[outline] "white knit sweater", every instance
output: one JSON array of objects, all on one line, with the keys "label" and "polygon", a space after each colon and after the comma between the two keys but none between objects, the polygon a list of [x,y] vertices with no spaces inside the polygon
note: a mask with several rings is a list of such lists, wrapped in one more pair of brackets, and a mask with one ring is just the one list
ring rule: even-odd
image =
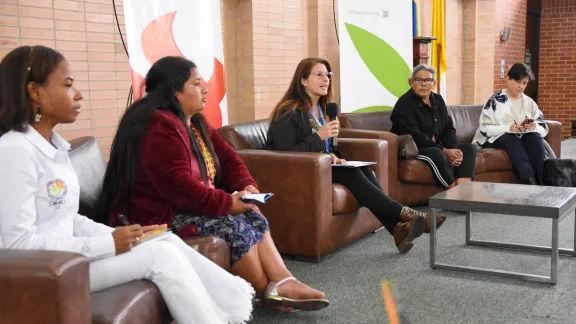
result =
[{"label": "white knit sweater", "polygon": [[516,122],[521,123],[525,117],[532,118],[536,121],[537,126],[534,132],[538,132],[544,138],[548,132],[548,128],[543,119],[543,115],[534,101],[529,97],[522,93],[522,102],[523,116],[514,116],[512,109],[512,104],[506,93],[506,90],[503,90],[490,97],[484,106],[479,122],[479,127],[472,142],[482,145],[487,141],[491,144],[502,135],[510,131],[510,126]]}]

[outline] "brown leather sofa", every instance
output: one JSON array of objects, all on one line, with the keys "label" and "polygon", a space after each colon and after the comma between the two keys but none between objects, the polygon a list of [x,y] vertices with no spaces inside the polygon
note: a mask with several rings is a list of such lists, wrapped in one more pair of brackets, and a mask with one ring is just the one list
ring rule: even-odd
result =
[{"label": "brown leather sofa", "polygon": [[[222,127],[218,131],[230,145],[234,147],[247,166],[262,192],[272,192],[276,195],[259,207],[268,220],[271,228],[271,234],[278,249],[282,254],[294,256],[301,260],[319,262],[329,253],[342,246],[378,229],[381,225],[368,209],[360,206],[348,189],[341,185],[332,183],[330,157],[324,154],[296,152],[278,152],[264,150],[269,123],[268,119]],[[373,169],[385,188],[387,183],[387,166],[388,145],[385,141],[364,139],[343,139],[338,141],[338,148],[348,160],[374,161],[378,163]]]},{"label": "brown leather sofa", "polygon": [[[89,260],[83,256],[75,253],[47,251],[0,249],[0,323],[86,324],[93,323],[158,324],[171,322],[170,315],[159,291],[152,282],[143,280],[134,281],[98,292],[89,293]],[[92,136],[72,140],[71,158],[80,181],[81,191],[81,214],[92,215],[92,207],[99,191],[106,165],[95,140]],[[225,242],[217,237],[190,238],[186,242],[201,253],[225,269],[230,270],[230,252]]]},{"label": "brown leather sofa", "polygon": [[[392,126],[390,119],[391,111],[378,112],[351,114],[343,114],[339,116],[341,124],[340,138],[346,137],[353,138],[376,138],[385,140],[389,143],[388,178],[389,182],[388,186],[391,197],[406,205],[416,205],[427,204],[429,197],[445,189],[437,185],[429,168],[424,162],[417,160],[398,160],[398,143],[396,135],[389,132]],[[479,149],[476,160],[475,181],[494,182],[516,182],[511,163],[507,155],[503,150],[495,149]],[[479,119],[483,106],[479,105],[456,105],[447,107],[453,120],[458,138],[460,143],[471,143],[479,124]],[[560,156],[562,125],[556,121],[546,121],[550,131],[546,139],[557,156]]]}]

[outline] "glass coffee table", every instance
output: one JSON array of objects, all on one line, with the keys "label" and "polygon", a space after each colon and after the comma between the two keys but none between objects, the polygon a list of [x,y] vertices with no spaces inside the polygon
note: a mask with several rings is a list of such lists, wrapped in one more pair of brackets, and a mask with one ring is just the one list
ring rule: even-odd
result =
[{"label": "glass coffee table", "polygon": [[[429,201],[432,219],[436,217],[441,210],[448,210],[466,212],[466,245],[512,249],[533,252],[546,253],[551,255],[551,265],[550,276],[546,276],[467,266],[454,265],[436,262],[436,230],[433,225],[430,230],[430,266],[434,269],[443,269],[506,277],[551,284],[557,284],[557,267],[559,254],[571,256],[576,256],[576,224],[574,224],[575,239],[573,249],[567,249],[559,248],[558,242],[559,238],[558,227],[561,220],[571,213],[575,213],[576,201],[576,188],[555,187],[483,182],[467,182],[433,196]],[[472,238],[471,218],[473,212],[545,218],[552,220],[552,247],[507,243],[494,241],[476,240]]]}]

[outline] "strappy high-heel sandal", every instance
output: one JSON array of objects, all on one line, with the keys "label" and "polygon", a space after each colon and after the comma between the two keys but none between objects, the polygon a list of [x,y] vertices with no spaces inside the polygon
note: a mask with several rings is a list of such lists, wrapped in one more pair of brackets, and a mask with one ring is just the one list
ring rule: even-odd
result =
[{"label": "strappy high-heel sandal", "polygon": [[301,299],[297,300],[281,296],[279,296],[277,290],[279,286],[290,280],[298,280],[293,277],[288,277],[276,283],[270,282],[265,290],[262,302],[272,305],[289,307],[295,310],[310,311],[314,311],[322,309],[330,305],[328,299]]}]

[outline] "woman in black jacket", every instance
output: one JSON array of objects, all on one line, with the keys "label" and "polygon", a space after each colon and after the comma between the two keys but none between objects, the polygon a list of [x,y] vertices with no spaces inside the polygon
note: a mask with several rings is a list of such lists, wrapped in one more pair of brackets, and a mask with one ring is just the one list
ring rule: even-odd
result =
[{"label": "woman in black jacket", "polygon": [[442,96],[432,92],[436,83],[434,79],[435,69],[426,65],[419,65],[414,70],[410,81],[411,89],[399,98],[394,107],[391,117],[393,125],[391,131],[398,135],[410,134],[418,147],[419,153],[418,159],[424,161],[430,168],[438,184],[446,188],[452,187],[461,183],[471,181],[473,177],[476,163],[476,148],[474,144],[459,144],[454,126]]},{"label": "woman in black jacket", "polygon": [[[328,62],[319,58],[306,58],[299,63],[287,92],[275,108],[271,115],[271,124],[268,132],[266,146],[268,150],[287,151],[316,152],[330,155],[332,159],[332,164],[343,164],[347,162],[338,156],[338,152],[331,152],[328,139],[338,135],[339,125],[337,120],[327,121],[325,112],[326,106],[331,96],[331,82],[332,72]],[[337,167],[332,169],[332,181],[346,186],[352,193],[360,204],[369,208],[378,219],[393,236],[397,247],[401,253],[406,253],[412,248],[414,239],[418,237],[429,227],[430,215],[416,211],[393,200],[386,195],[377,179],[368,167],[354,168],[341,168]],[[445,219],[440,216],[437,220],[437,228]]]}]

